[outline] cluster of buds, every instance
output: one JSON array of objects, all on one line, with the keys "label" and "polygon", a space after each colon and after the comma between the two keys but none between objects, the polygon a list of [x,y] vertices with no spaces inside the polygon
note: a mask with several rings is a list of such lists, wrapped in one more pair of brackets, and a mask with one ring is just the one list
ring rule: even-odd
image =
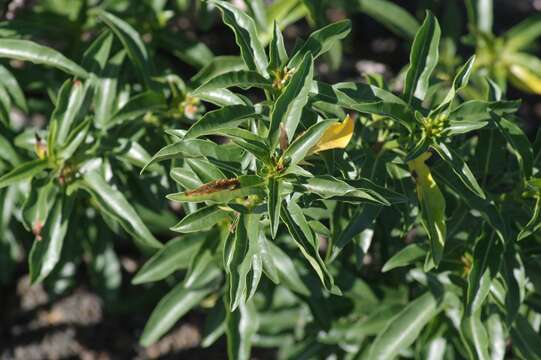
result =
[{"label": "cluster of buds", "polygon": [[281,91],[286,85],[294,73],[295,72],[295,68],[289,69],[286,67],[283,69],[279,69],[273,72],[274,77],[273,84],[273,88],[278,91]]},{"label": "cluster of buds", "polygon": [[433,118],[428,117],[422,120],[423,132],[427,138],[431,138],[435,139],[439,138],[442,134],[444,129],[447,118],[445,114],[441,114]]}]

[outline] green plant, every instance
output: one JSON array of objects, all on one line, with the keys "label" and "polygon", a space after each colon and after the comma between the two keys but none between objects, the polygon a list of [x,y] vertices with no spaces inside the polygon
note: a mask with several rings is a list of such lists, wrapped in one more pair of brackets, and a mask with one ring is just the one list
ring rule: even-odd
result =
[{"label": "green plant", "polygon": [[502,34],[496,36],[493,32],[493,6],[492,1],[483,1],[467,0],[468,17],[478,56],[478,72],[495,80],[501,88],[505,88],[508,82],[525,92],[541,94],[541,64],[538,58],[529,51],[535,49],[535,42],[541,34],[541,19],[539,15],[534,15],[524,20]]},{"label": "green plant", "polygon": [[[27,247],[31,280],[47,282],[58,293],[74,285],[76,264],[87,264],[91,279],[106,299],[118,300],[122,274],[115,243],[130,237],[148,259],[133,278],[135,298],[158,289],[157,282],[170,289],[157,304],[141,334],[140,343],[146,347],[159,340],[183,316],[197,307],[205,311],[202,346],[211,346],[225,334],[229,359],[249,359],[253,347],[273,347],[278,358],[390,359],[395,358],[468,359],[541,358],[539,339],[540,314],[541,130],[531,143],[516,113],[521,101],[505,99],[505,81],[482,69],[487,65],[480,50],[459,66],[448,37],[442,45],[440,23],[429,11],[421,25],[411,19],[399,25],[390,14],[406,14],[382,0],[356,2],[349,11],[363,10],[413,39],[401,91],[394,93],[379,75],[367,74],[364,82],[325,83],[318,78],[315,64],[347,37],[353,25],[347,19],[329,24],[316,17],[327,1],[277,1],[267,8],[262,1],[246,1],[247,13],[226,1],[143,1],[130,9],[130,2],[63,2],[75,35],[83,29],[93,34],[87,43],[74,36],[62,52],[37,44],[17,21],[0,28],[0,57],[16,60],[0,68],[0,271],[2,282],[10,282],[9,271]],[[200,41],[169,34],[168,21],[176,10],[200,16],[197,30],[212,25],[217,10],[234,35],[241,56],[216,56]],[[290,50],[280,28],[308,14],[316,30]],[[15,108],[52,114],[44,129],[18,128],[11,115]],[[192,66],[192,77],[177,75],[172,57]],[[54,2],[45,2],[27,17],[50,14]],[[68,56],[68,48],[83,49],[82,56]],[[523,26],[527,34],[536,34],[537,26]],[[50,96],[36,100],[31,89]],[[30,65],[26,61],[46,66],[46,72]],[[279,9],[281,16],[270,22]]]}]

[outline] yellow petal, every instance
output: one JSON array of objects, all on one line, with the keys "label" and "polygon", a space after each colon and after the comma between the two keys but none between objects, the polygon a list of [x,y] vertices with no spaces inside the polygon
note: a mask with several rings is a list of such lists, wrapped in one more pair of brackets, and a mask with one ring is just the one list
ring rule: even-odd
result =
[{"label": "yellow petal", "polygon": [[514,64],[510,66],[510,80],[513,85],[522,90],[533,93],[541,94],[541,79],[539,76],[528,69],[522,66]]},{"label": "yellow petal", "polygon": [[331,149],[340,148],[345,148],[351,139],[353,135],[354,127],[354,122],[348,114],[342,123],[338,123],[330,125],[324,133],[317,144],[310,150],[309,154],[311,154]]}]

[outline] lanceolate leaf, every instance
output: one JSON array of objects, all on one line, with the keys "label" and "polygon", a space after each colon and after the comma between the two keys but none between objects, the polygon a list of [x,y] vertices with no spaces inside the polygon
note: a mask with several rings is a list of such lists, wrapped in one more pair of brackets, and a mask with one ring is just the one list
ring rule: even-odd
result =
[{"label": "lanceolate leaf", "polygon": [[37,160],[29,161],[22,164],[0,177],[0,189],[25,180],[33,177],[38,174],[44,170],[49,166],[47,160],[41,160]]},{"label": "lanceolate leaf", "polygon": [[273,148],[278,143],[280,124],[283,124],[287,135],[288,141],[291,142],[301,119],[302,111],[308,101],[308,97],[313,77],[313,60],[311,54],[309,53],[305,55],[302,61],[294,70],[295,71],[288,84],[276,101],[272,110],[270,117],[270,125],[268,138]]},{"label": "lanceolate leaf", "polygon": [[100,19],[112,30],[122,43],[135,67],[139,73],[143,81],[147,87],[151,87],[151,80],[150,78],[153,72],[153,65],[149,56],[146,48],[140,36],[134,28],[123,20],[105,11],[100,11],[99,14]]},{"label": "lanceolate leaf", "polygon": [[56,108],[52,115],[51,121],[57,123],[55,128],[56,134],[54,135],[55,143],[60,146],[65,145],[70,129],[84,118],[87,114],[93,94],[93,90],[89,82],[84,84],[79,81],[76,81],[71,84],[69,79],[62,87],[59,94]]},{"label": "lanceolate leaf", "polygon": [[332,121],[322,121],[313,125],[301,135],[292,142],[283,154],[283,158],[289,161],[289,165],[292,166],[303,160],[309,153],[312,148],[317,145],[317,144],[326,131],[333,123]]},{"label": "lanceolate leaf", "polygon": [[483,232],[477,241],[474,251],[472,267],[468,276],[467,302],[468,308],[467,307],[468,314],[473,314],[479,311],[489,292],[492,281],[498,274],[501,262],[503,251],[502,242],[498,239]]},{"label": "lanceolate leaf", "polygon": [[328,290],[332,290],[334,282],[325,265],[319,254],[319,243],[311,230],[301,209],[292,199],[288,205],[282,204],[282,208],[280,214],[292,237],[294,239],[302,253],[316,272],[321,281]]},{"label": "lanceolate leaf", "polygon": [[[144,329],[139,342],[144,346],[148,346],[154,343],[170,329],[181,317],[198,304],[215,289],[215,284],[211,281],[204,286],[197,288],[186,288],[182,282],[174,288],[161,300],[153,311]],[[212,270],[208,271],[216,276],[216,272]]]},{"label": "lanceolate leaf", "polygon": [[455,77],[452,84],[451,88],[444,99],[436,109],[433,113],[438,113],[446,108],[450,105],[457,94],[460,90],[467,86],[473,67],[475,60],[475,54],[460,68]]},{"label": "lanceolate leaf", "polygon": [[32,283],[36,283],[41,281],[49,275],[59,261],[65,236],[67,232],[74,199],[63,194],[58,196],[45,225],[39,235],[35,240],[29,256],[29,262],[30,274]]},{"label": "lanceolate leaf", "polygon": [[413,39],[420,25],[417,19],[400,6],[391,1],[383,0],[356,0],[361,11],[367,14],[383,24],[398,35],[409,39]]},{"label": "lanceolate leaf", "polygon": [[282,202],[281,191],[282,186],[281,180],[271,177],[268,181],[267,188],[268,206],[269,218],[271,226],[271,237],[275,239],[278,229],[280,217],[281,203]]},{"label": "lanceolate leaf", "polygon": [[200,209],[187,215],[177,224],[171,228],[171,230],[182,233],[190,233],[203,231],[207,230],[220,221],[227,218],[229,212],[222,209],[216,205],[212,205]]},{"label": "lanceolate leaf", "polygon": [[84,69],[55,50],[38,44],[28,40],[0,39],[0,58],[8,58],[32,62],[37,64],[41,64],[57,68],[71,75],[84,79],[90,75]]},{"label": "lanceolate leaf", "polygon": [[512,340],[514,345],[513,348],[514,352],[518,353],[524,359],[541,359],[541,345],[539,342],[539,334],[528,321],[526,317],[519,315],[516,320],[510,331]]},{"label": "lanceolate leaf", "polygon": [[427,247],[420,244],[415,243],[407,246],[402,249],[390,258],[384,265],[381,272],[386,272],[397,268],[410,265],[417,261],[424,259],[427,252]]},{"label": "lanceolate leaf", "polygon": [[[228,274],[229,302],[230,311],[234,311],[248,300],[251,295],[251,287],[256,288],[261,274],[254,276],[253,274],[262,268],[259,246],[259,216],[255,214],[241,214],[237,223],[235,233],[230,235],[224,247],[224,265]],[[255,284],[250,283],[250,278],[255,278]]]},{"label": "lanceolate leaf", "polygon": [[274,71],[282,69],[282,67],[286,62],[288,58],[284,43],[284,40],[281,32],[275,20],[273,27],[273,37],[269,46],[269,71]]},{"label": "lanceolate leaf", "polygon": [[266,89],[272,88],[272,81],[266,78],[255,71],[240,70],[225,73],[217,76],[204,83],[193,92],[192,95],[197,97],[198,93],[210,90],[227,88],[232,87],[239,87],[245,89],[254,87]]},{"label": "lanceolate leaf", "polygon": [[254,107],[245,105],[232,105],[223,107],[217,110],[211,111],[207,113],[190,128],[185,135],[185,139],[198,137],[204,135],[217,134],[221,129],[234,128],[248,119],[256,116],[257,112]]},{"label": "lanceolate leaf", "polygon": [[92,197],[96,202],[104,213],[119,222],[126,231],[135,238],[137,243],[146,249],[157,249],[163,246],[151,233],[128,201],[121,192],[110,186],[102,176],[97,172],[90,172],[84,175],[81,185]]},{"label": "lanceolate leaf", "polygon": [[385,360],[394,358],[402,350],[408,347],[416,340],[424,326],[438,314],[439,310],[436,298],[429,292],[428,292],[409,303],[403,310],[390,320],[385,328],[376,338],[372,344],[368,358]]},{"label": "lanceolate leaf", "polygon": [[414,40],[410,54],[410,64],[406,76],[404,90],[404,96],[408,103],[412,104],[413,96],[423,101],[429,86],[429,79],[438,61],[439,54],[438,50],[441,31],[437,19],[428,11],[424,21],[418,31]]},{"label": "lanceolate leaf", "polygon": [[109,119],[106,125],[106,128],[110,128],[122,124],[127,121],[135,119],[144,115],[147,113],[156,112],[166,109],[166,104],[164,96],[158,92],[148,91],[147,92],[139,94],[133,97]]},{"label": "lanceolate leaf", "polygon": [[528,139],[522,130],[513,122],[503,117],[492,114],[492,119],[502,134],[508,142],[527,180],[532,175],[533,161],[533,153],[531,145]]},{"label": "lanceolate leaf", "polygon": [[242,149],[234,145],[229,144],[225,145],[219,145],[211,141],[199,139],[187,139],[167,146],[158,151],[141,171],[142,174],[149,166],[157,162],[175,158],[177,157],[190,158],[211,158],[222,161],[236,161],[242,153]]},{"label": "lanceolate leaf", "polygon": [[17,80],[8,69],[0,65],[0,83],[7,89],[15,104],[21,110],[26,113],[28,112],[28,107],[25,96]]},{"label": "lanceolate leaf", "polygon": [[333,45],[338,41],[346,37],[349,33],[351,29],[351,21],[347,20],[343,20],[328,25],[312,33],[303,45],[289,61],[288,66],[290,69],[299,66],[307,54],[311,54],[312,58],[315,59],[330,50]]},{"label": "lanceolate leaf", "polygon": [[519,50],[532,44],[541,34],[541,17],[538,13],[537,15],[529,16],[528,18],[516,25],[505,33],[504,36],[506,40],[505,46],[507,50],[514,51]]},{"label": "lanceolate leaf", "polygon": [[431,256],[437,266],[442,258],[446,235],[446,231],[445,210],[446,206],[445,199],[438,186],[432,177],[431,172],[425,161],[430,157],[430,153],[425,153],[418,158],[410,162],[409,165],[416,183],[416,189],[420,207],[423,225],[427,230],[431,244]]},{"label": "lanceolate leaf", "polygon": [[191,235],[170,240],[166,245],[150,258],[136,274],[132,281],[133,284],[138,284],[157,281],[165,278],[174,272],[181,269],[187,269],[193,257],[204,239],[204,238],[198,235]]},{"label": "lanceolate leaf", "polygon": [[532,215],[532,216],[528,222],[520,232],[517,238],[518,242],[519,241],[529,236],[534,233],[541,228],[541,194],[537,194],[536,200]]},{"label": "lanceolate leaf", "polygon": [[117,93],[118,75],[126,56],[126,52],[123,49],[110,59],[97,81],[95,99],[95,111],[94,122],[98,128],[102,128],[106,126],[108,120],[114,115],[115,109],[115,102],[117,99]]},{"label": "lanceolate leaf", "polygon": [[265,77],[269,74],[267,73],[268,61],[264,50],[258,39],[258,35],[254,21],[246,14],[225,1],[221,1],[213,0],[213,3],[217,5],[222,12],[224,23],[234,30],[236,41],[241,51],[241,55],[248,68],[258,72]]},{"label": "lanceolate leaf", "polygon": [[246,176],[236,179],[223,179],[210,182],[196,189],[181,193],[171,194],[167,196],[168,199],[181,202],[199,202],[210,201],[220,203],[226,203],[234,199],[251,195],[265,195],[264,185],[264,181],[260,178],[256,176]]},{"label": "lanceolate leaf", "polygon": [[442,158],[445,161],[451,166],[454,172],[459,178],[471,191],[475,193],[480,197],[484,199],[485,195],[472,172],[467,164],[459,155],[444,144],[440,143],[432,146]]},{"label": "lanceolate leaf", "polygon": [[468,346],[473,357],[480,360],[489,360],[490,358],[488,351],[489,347],[489,341],[486,329],[481,319],[481,312],[477,311],[464,318],[462,322],[462,330],[463,336]]},{"label": "lanceolate leaf", "polygon": [[232,312],[228,312],[226,316],[227,353],[230,359],[245,360],[249,360],[252,344],[252,338],[256,333],[258,326],[257,312],[252,301],[242,304],[239,308]]}]

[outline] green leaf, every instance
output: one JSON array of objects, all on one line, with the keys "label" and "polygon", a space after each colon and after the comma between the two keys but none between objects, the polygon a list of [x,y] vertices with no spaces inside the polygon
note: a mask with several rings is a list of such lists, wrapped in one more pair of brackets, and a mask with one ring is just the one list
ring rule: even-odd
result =
[{"label": "green leaf", "polygon": [[295,165],[304,159],[310,151],[319,141],[326,131],[335,121],[322,121],[313,125],[293,141],[284,152],[283,157],[286,160],[286,164],[290,167]]},{"label": "green leaf", "polygon": [[478,30],[486,34],[491,34],[493,25],[493,0],[467,0],[466,3],[470,25],[474,26]]},{"label": "green leaf", "polygon": [[93,91],[90,81],[84,84],[79,81],[75,81],[67,80],[62,87],[59,93],[56,106],[50,121],[55,123],[55,134],[50,137],[55,139],[55,145],[62,146],[66,144],[67,138],[72,127],[81,121],[87,115],[93,95]]},{"label": "green leaf", "polygon": [[268,139],[273,149],[278,144],[280,127],[283,124],[289,142],[291,142],[295,134],[296,129],[300,122],[303,108],[307,104],[311,85],[313,80],[313,60],[311,54],[307,53],[300,64],[295,68],[294,73],[289,82],[276,101],[270,115],[270,125]]},{"label": "green leaf", "polygon": [[49,166],[47,159],[41,160],[37,159],[30,161],[26,162],[16,167],[6,174],[0,177],[0,189],[26,180],[32,178],[44,170]]},{"label": "green leaf", "polygon": [[387,272],[394,269],[410,265],[417,261],[426,258],[427,248],[421,244],[413,243],[405,247],[392,256],[384,265],[381,272]]},{"label": "green leaf", "polygon": [[514,156],[516,157],[520,167],[526,179],[532,176],[533,162],[533,152],[531,144],[527,137],[518,125],[513,122],[495,114],[492,114],[492,120],[506,139],[511,149]]},{"label": "green leaf", "polygon": [[391,205],[386,199],[376,192],[375,192],[370,189],[357,188],[342,180],[327,175],[315,177],[308,178],[302,186],[307,193],[316,193],[324,199],[341,199],[345,201],[351,200],[352,201],[365,201],[383,205]]},{"label": "green leaf", "polygon": [[398,355],[400,351],[407,348],[416,340],[424,326],[438,314],[439,310],[436,298],[429,292],[424,294],[412,301],[401,311],[396,316],[390,320],[385,328],[379,334],[373,342],[370,350],[368,358],[374,360],[379,359],[384,360],[391,359]]},{"label": "green leaf", "polygon": [[517,242],[533,234],[541,228],[541,195],[538,194],[536,197],[536,200],[532,215],[529,221],[522,229],[518,235]]},{"label": "green leaf", "polygon": [[449,125],[445,128],[449,135],[457,135],[480,129],[488,125],[491,119],[491,112],[495,112],[497,114],[505,114],[517,112],[520,102],[512,101],[499,101],[491,102],[476,100],[472,100],[463,103],[451,111],[448,117]]},{"label": "green leaf", "polygon": [[9,96],[8,92],[4,85],[0,84],[0,124],[4,124],[6,128],[11,126],[11,119],[10,112],[12,107],[11,100]]},{"label": "green leaf", "polygon": [[192,83],[195,87],[199,86],[222,74],[236,71],[247,70],[246,65],[243,61],[243,59],[237,56],[216,56],[202,69],[191,79]]},{"label": "green leaf", "polygon": [[463,336],[470,348],[474,358],[481,360],[487,360],[491,359],[488,352],[489,346],[489,341],[486,329],[481,320],[481,311],[477,311],[462,319],[461,329]]},{"label": "green leaf", "polygon": [[84,175],[80,185],[89,193],[99,206],[99,207],[105,214],[110,216],[121,224],[121,225],[129,234],[133,236],[138,244],[145,249],[158,249],[163,246],[151,233],[128,201],[121,192],[110,186],[102,176],[97,171],[89,172]]},{"label": "green leaf", "polygon": [[205,135],[217,134],[221,130],[229,128],[234,128],[246,121],[248,119],[258,115],[257,111],[253,106],[241,105],[229,105],[213,111],[209,111],[194,124],[190,128],[185,135],[185,139],[199,137]]},{"label": "green leaf", "polygon": [[99,74],[105,67],[110,54],[114,38],[112,33],[106,30],[101,33],[88,47],[84,53],[81,62],[82,66],[87,69],[94,73]]},{"label": "green leaf", "polygon": [[259,322],[258,321],[257,312],[253,302],[248,302],[245,304],[241,304],[238,309],[232,312],[228,312],[226,316],[227,353],[229,359],[244,360],[249,360],[251,357],[252,338],[257,332]]},{"label": "green leaf", "polygon": [[284,66],[288,59],[288,56],[285,48],[284,41],[282,34],[279,27],[277,25],[276,21],[274,21],[273,28],[273,36],[269,46],[269,64],[268,69],[270,72],[280,70]]},{"label": "green leaf", "polygon": [[220,208],[219,206],[215,205],[207,206],[187,215],[177,224],[170,230],[181,233],[188,233],[199,232],[207,230],[219,222],[228,217],[229,212]]},{"label": "green leaf", "polygon": [[339,83],[330,88],[324,86],[320,86],[318,97],[319,95],[325,102],[336,103],[345,108],[365,114],[373,114],[390,117],[394,119],[411,131],[411,124],[417,123],[412,108],[408,104],[398,97],[390,92],[372,85],[356,83]]},{"label": "green leaf", "polygon": [[102,128],[106,127],[108,120],[115,114],[115,103],[117,99],[117,87],[119,74],[126,55],[126,53],[123,49],[110,59],[107,63],[97,82],[95,98],[95,108],[94,123],[98,128]]},{"label": "green leaf", "polygon": [[268,76],[267,70],[268,62],[264,49],[258,40],[257,30],[254,22],[249,16],[230,4],[224,1],[213,0],[212,2],[222,11],[223,21],[227,25],[234,31],[236,40],[241,52],[241,55],[247,67],[251,70],[256,71],[264,77]]},{"label": "green leaf", "polygon": [[111,128],[142,116],[148,113],[162,111],[167,109],[165,98],[162,94],[152,91],[147,91],[133,97],[109,119],[106,125],[106,128]]},{"label": "green leaf", "polygon": [[8,69],[0,65],[0,82],[6,89],[9,93],[15,104],[19,109],[28,114],[28,107],[25,96],[17,80]]},{"label": "green leaf", "polygon": [[480,186],[472,172],[467,164],[456,152],[449,148],[445,144],[442,143],[438,144],[433,144],[432,147],[437,152],[440,157],[450,165],[456,175],[464,184],[469,189],[483,199],[486,198],[484,192]]},{"label": "green leaf", "polygon": [[230,161],[234,162],[239,160],[242,154],[242,149],[235,145],[230,144],[220,145],[208,140],[196,139],[186,139],[170,145],[166,146],[156,153],[140,172],[142,173],[151,165],[157,162],[177,158],[202,158],[206,157],[226,162]]},{"label": "green leaf", "polygon": [[123,20],[103,10],[99,10],[98,13],[100,19],[112,30],[115,35],[121,42],[127,52],[130,59],[134,65],[144,83],[147,87],[151,87],[151,77],[154,68],[150,57],[143,41],[137,31],[133,27]]},{"label": "green leaf", "polygon": [[489,293],[491,284],[494,278],[498,275],[502,258],[503,250],[502,244],[498,239],[483,232],[478,239],[474,249],[472,266],[468,276],[468,285],[466,297],[466,302],[468,306],[467,310],[468,314],[474,314],[479,311]]},{"label": "green leaf", "polygon": [[453,81],[451,88],[445,97],[435,110],[428,116],[432,116],[432,113],[438,113],[448,108],[460,90],[467,86],[469,81],[470,76],[472,72],[473,66],[475,62],[476,56],[474,55],[468,59],[468,60],[458,71]]},{"label": "green leaf", "polygon": [[[228,277],[229,299],[229,305],[230,311],[235,311],[235,309],[245,303],[254,293],[260,279],[262,263],[259,246],[260,219],[259,215],[253,214],[240,214],[234,235],[229,236],[224,247],[224,264]],[[250,280],[254,281],[251,284]]]},{"label": "green leaf", "polygon": [[0,158],[3,159],[13,166],[17,166],[21,162],[21,158],[18,153],[17,151],[7,138],[6,138],[0,134]]},{"label": "green leaf", "polygon": [[266,78],[255,71],[240,70],[224,73],[212,78],[200,86],[192,92],[192,96],[197,97],[199,92],[203,92],[211,90],[233,87],[239,87],[243,89],[248,89],[253,87],[265,89],[269,89],[272,88],[272,81]]},{"label": "green leaf", "polygon": [[272,177],[268,179],[267,190],[267,196],[268,200],[267,202],[270,224],[271,232],[271,236],[273,239],[276,238],[277,231],[278,231],[282,198],[281,192],[282,188],[282,184],[281,180]]},{"label": "green leaf", "polygon": [[441,32],[437,19],[433,16],[431,12],[427,11],[425,19],[423,23],[417,32],[410,53],[410,64],[406,76],[404,88],[404,97],[410,105],[415,97],[423,101],[429,86],[429,79],[438,61],[439,54],[438,49]]},{"label": "green leaf", "polygon": [[436,267],[442,259],[444,246],[446,238],[446,229],[445,212],[446,204],[445,199],[438,186],[432,177],[430,169],[424,162],[430,157],[430,153],[425,153],[408,164],[415,180],[416,184],[416,190],[421,212],[421,217],[423,225],[427,231],[431,242],[431,255]]},{"label": "green leaf", "polygon": [[301,209],[292,198],[287,205],[283,203],[280,215],[290,234],[306,259],[315,271],[325,288],[329,290],[333,289],[334,283],[333,279],[327,269],[325,264],[321,258],[319,252],[319,243],[313,233]]},{"label": "green leaf", "polygon": [[252,154],[265,164],[269,164],[271,163],[269,151],[268,146],[265,139],[247,130],[242,129],[238,128],[221,129],[217,134],[227,137],[231,139],[233,143]]},{"label": "green leaf", "polygon": [[463,201],[471,208],[477,210],[481,215],[491,226],[496,232],[502,241],[506,241],[507,231],[506,226],[499,211],[494,204],[487,199],[484,199],[471,192],[461,181],[457,181],[453,171],[449,165],[445,162],[440,162],[430,170],[438,182],[438,183],[445,184],[458,194]]},{"label": "green leaf", "polygon": [[256,176],[244,176],[237,179],[223,179],[210,182],[196,189],[181,193],[170,194],[166,196],[169,200],[183,202],[200,202],[209,201],[219,203],[226,203],[234,199],[251,195],[265,195],[264,180]]},{"label": "green leaf", "polygon": [[186,288],[182,282],[176,286],[164,297],[160,301],[151,314],[149,319],[146,324],[140,339],[141,345],[147,347],[159,340],[176,322],[190,310],[197,305],[214,290],[215,285],[212,281],[204,286],[196,288]]},{"label": "green leaf", "polygon": [[158,281],[163,279],[175,272],[175,271],[188,268],[194,255],[203,241],[203,238],[199,235],[192,235],[173,239],[166,243],[164,247],[151,257],[140,269],[132,280],[132,284],[139,284]]},{"label": "green leaf", "polygon": [[413,39],[420,25],[416,18],[404,9],[393,2],[385,0],[356,0],[357,6],[360,10],[384,25],[399,36],[403,36],[407,39]]},{"label": "green leaf", "polygon": [[40,282],[48,276],[60,260],[64,239],[68,229],[73,203],[73,199],[64,195],[60,195],[57,199],[46,222],[44,227],[34,242],[29,255],[29,263],[30,275],[32,283]]},{"label": "green leaf", "polygon": [[34,42],[28,40],[4,39],[0,39],[0,58],[7,58],[25,61],[29,61],[36,64],[41,64],[53,67],[72,75],[84,79],[90,76],[87,71],[55,50],[48,47],[42,46]]},{"label": "green leaf", "polygon": [[74,128],[72,130],[66,140],[65,145],[60,148],[58,152],[58,156],[63,159],[70,159],[82,143],[86,140],[88,132],[90,128],[91,122],[91,118],[87,118],[87,119],[83,121]]},{"label": "green leaf", "polygon": [[201,41],[195,41],[183,36],[181,32],[170,32],[170,29],[166,28],[158,33],[157,40],[161,48],[171,53],[184,62],[196,68],[201,68],[209,64],[212,60],[214,56],[211,50],[207,46],[206,44]]},{"label": "green leaf", "polygon": [[351,30],[351,20],[342,20],[328,25],[310,34],[308,38],[299,50],[294,55],[290,60],[287,67],[291,69],[298,67],[306,58],[307,54],[311,54],[311,56],[314,60],[323,54],[327,52],[334,46],[336,42],[346,37]]},{"label": "green leaf", "polygon": [[227,89],[215,89],[213,90],[200,90],[197,96],[200,100],[208,102],[212,104],[220,107],[234,105],[245,105],[246,101],[245,101],[231,91]]},{"label": "green leaf", "polygon": [[348,244],[356,237],[372,227],[381,210],[380,206],[369,204],[363,204],[358,211],[353,217],[344,230],[340,232],[338,237],[333,244],[333,250],[329,261],[333,261],[344,248]]},{"label": "green leaf", "polygon": [[533,43],[541,34],[541,15],[537,14],[527,18],[507,31],[504,35],[505,41],[505,49],[512,52],[523,49],[533,44]]},{"label": "green leaf", "polygon": [[532,326],[524,316],[519,315],[516,320],[510,331],[513,344],[513,351],[519,354],[524,359],[528,359],[537,360],[541,359],[541,345],[539,341],[539,334]]},{"label": "green leaf", "polygon": [[[135,141],[130,140],[126,139],[118,139],[119,146],[115,149],[119,158],[135,166],[142,168],[151,160],[151,156],[140,144]],[[152,170],[158,172],[164,172],[159,166],[151,167]]]}]

